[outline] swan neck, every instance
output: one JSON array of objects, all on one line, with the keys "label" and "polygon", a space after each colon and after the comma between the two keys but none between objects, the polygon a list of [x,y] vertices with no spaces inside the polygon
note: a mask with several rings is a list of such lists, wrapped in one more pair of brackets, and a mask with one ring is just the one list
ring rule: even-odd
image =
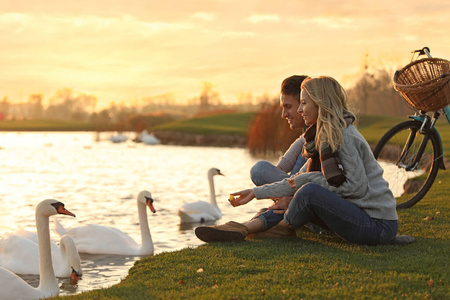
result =
[{"label": "swan neck", "polygon": [[138,207],[139,221],[141,233],[142,248],[142,252],[153,252],[153,244],[147,217],[147,207],[144,203],[138,202]]},{"label": "swan neck", "polygon": [[210,193],[210,202],[214,207],[218,207],[216,199],[215,190],[214,181],[213,179],[213,175],[209,175],[208,173],[208,178]]},{"label": "swan neck", "polygon": [[38,240],[39,258],[40,280],[38,289],[45,290],[54,291],[58,292],[59,290],[58,284],[55,275],[52,262],[51,251],[51,246],[49,225],[49,221],[48,217],[43,216],[36,213],[36,225]]}]

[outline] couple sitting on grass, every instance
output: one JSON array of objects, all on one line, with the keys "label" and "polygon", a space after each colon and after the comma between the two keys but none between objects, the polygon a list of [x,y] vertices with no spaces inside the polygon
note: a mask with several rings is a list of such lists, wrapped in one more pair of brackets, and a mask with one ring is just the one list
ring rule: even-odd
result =
[{"label": "couple sitting on grass", "polygon": [[[291,76],[282,83],[280,101],[283,111],[282,117],[287,118],[292,129],[303,125],[302,117],[307,128],[303,135],[294,142],[276,166],[266,162],[260,162],[253,167],[251,173],[256,187],[232,193],[229,201],[233,207],[246,204],[255,198],[260,199],[272,199],[276,201],[271,207],[258,213],[256,217],[244,223],[239,223],[232,221],[222,225],[196,227],[195,234],[200,240],[208,242],[243,241],[247,236],[296,237],[295,229],[305,225],[310,225],[333,233],[351,243],[372,245],[412,243],[415,239],[411,237],[397,235],[398,227],[398,218],[396,210],[396,201],[387,183],[382,176],[383,170],[374,157],[368,143],[352,124],[355,118],[348,110],[346,92],[335,79],[325,76],[317,77]],[[287,167],[292,169],[289,177]]]}]

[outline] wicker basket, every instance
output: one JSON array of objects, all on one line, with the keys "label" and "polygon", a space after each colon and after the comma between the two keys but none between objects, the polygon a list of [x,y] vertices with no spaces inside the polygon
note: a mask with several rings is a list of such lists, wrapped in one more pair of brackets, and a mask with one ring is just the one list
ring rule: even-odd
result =
[{"label": "wicker basket", "polygon": [[436,111],[450,104],[450,62],[444,59],[434,58],[427,58],[414,61],[395,73],[394,78],[394,87],[407,101],[410,105],[419,110],[428,111]]}]

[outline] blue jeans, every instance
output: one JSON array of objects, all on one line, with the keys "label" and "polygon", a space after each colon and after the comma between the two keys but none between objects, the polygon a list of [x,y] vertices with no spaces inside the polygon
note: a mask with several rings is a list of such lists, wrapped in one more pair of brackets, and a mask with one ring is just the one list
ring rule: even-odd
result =
[{"label": "blue jeans", "polygon": [[253,182],[256,186],[259,186],[275,182],[280,181],[293,175],[299,172],[299,171],[306,161],[306,158],[300,155],[297,159],[292,170],[291,169],[290,175],[275,166],[269,162],[265,161],[260,161],[255,164],[250,171],[251,178]]},{"label": "blue jeans", "polygon": [[309,183],[302,186],[295,194],[289,206],[288,210],[284,215],[276,214],[270,210],[260,215],[264,231],[277,224],[283,219],[295,228],[298,228],[310,222],[330,230],[342,238],[352,243],[359,244],[375,245],[387,243],[395,238],[398,230],[398,224],[397,220],[387,220],[371,218],[365,211],[354,204],[331,192],[321,186],[314,183]]},{"label": "blue jeans", "polygon": [[[288,178],[291,176],[286,173],[272,164],[266,161],[258,161],[252,168],[250,172],[252,180],[256,186],[260,186],[265,184],[269,184],[275,182],[280,181],[286,178]],[[324,229],[324,228],[308,222],[305,226],[314,232],[322,234],[330,234],[332,233]],[[297,173],[299,171],[306,161],[304,157],[300,155],[297,160],[290,174],[292,175]],[[264,213],[268,211],[268,208],[261,208],[252,219],[258,218]],[[281,217],[282,215],[277,215],[273,218]],[[283,219],[280,218],[277,223]]]},{"label": "blue jeans", "polygon": [[250,176],[253,182],[256,186],[260,186],[271,183],[283,180],[283,179],[291,177],[288,174],[274,165],[267,161],[259,161],[250,169]]}]

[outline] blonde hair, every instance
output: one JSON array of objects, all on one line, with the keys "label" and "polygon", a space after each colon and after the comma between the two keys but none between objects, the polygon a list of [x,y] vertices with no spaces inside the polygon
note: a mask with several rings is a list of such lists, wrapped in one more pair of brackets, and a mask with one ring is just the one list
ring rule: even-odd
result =
[{"label": "blonde hair", "polygon": [[333,152],[340,150],[344,142],[343,134],[347,126],[344,117],[344,111],[348,111],[347,102],[347,94],[342,86],[334,79],[328,76],[322,76],[318,77],[309,77],[302,82],[301,89],[306,91],[318,107],[317,132],[315,140],[316,149],[320,151],[321,148],[320,143],[328,143]]}]

